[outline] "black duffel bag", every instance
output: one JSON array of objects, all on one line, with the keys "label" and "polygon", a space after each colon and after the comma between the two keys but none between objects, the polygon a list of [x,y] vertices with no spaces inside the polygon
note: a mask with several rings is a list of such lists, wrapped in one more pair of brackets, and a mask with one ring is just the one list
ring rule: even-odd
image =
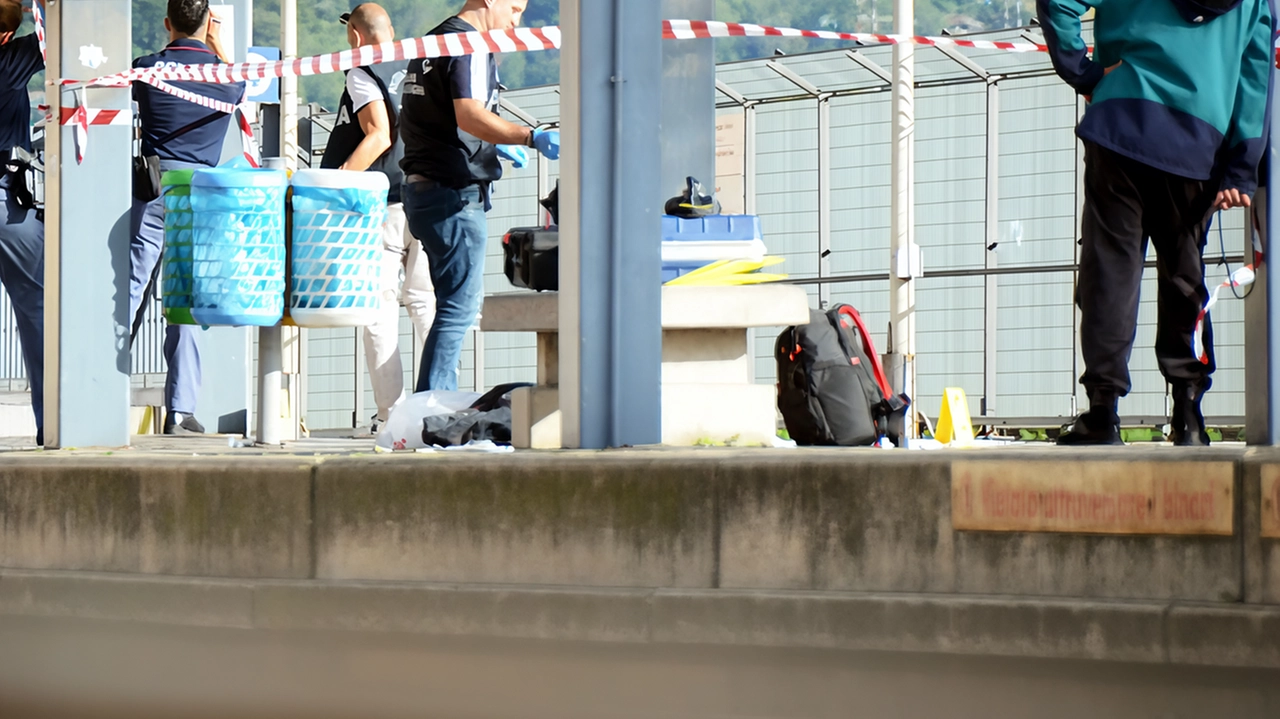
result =
[{"label": "black duffel bag", "polygon": [[558,291],[559,248],[558,243],[558,227],[544,228],[513,228],[503,238],[504,260],[504,272],[513,286],[540,291]]}]

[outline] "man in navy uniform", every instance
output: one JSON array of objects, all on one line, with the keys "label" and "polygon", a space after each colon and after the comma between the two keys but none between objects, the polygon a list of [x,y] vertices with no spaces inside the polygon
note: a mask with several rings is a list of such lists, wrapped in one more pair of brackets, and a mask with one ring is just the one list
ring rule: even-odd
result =
[{"label": "man in navy uniform", "polygon": [[[212,167],[218,164],[231,116],[175,97],[143,83],[133,83],[133,93],[141,120],[143,156],[158,157],[161,171]],[[165,23],[172,41],[159,53],[138,58],[132,65],[137,68],[226,62],[219,41],[219,22],[210,12],[207,0],[169,0]],[[168,369],[165,386],[166,415],[163,426],[165,434],[204,433],[204,428],[194,417],[201,381],[201,369],[196,326],[170,324],[166,329],[164,355]],[[145,310],[144,300],[158,273],[164,242],[163,198],[138,197],[139,188],[135,186],[132,215],[130,302],[135,328]],[[227,103],[238,103],[244,95],[244,83],[224,84],[174,82],[175,86]]]},{"label": "man in navy uniform", "polygon": [[43,444],[43,319],[44,227],[27,191],[25,173],[10,161],[16,150],[31,151],[30,121],[31,109],[27,86],[33,76],[44,69],[44,60],[35,33],[14,37],[23,20],[23,9],[19,0],[0,0],[0,161],[7,163],[0,170],[0,280],[8,294],[13,306],[26,369],[37,430],[37,444]]},{"label": "man in navy uniform", "polygon": [[[419,338],[428,337],[435,303],[427,262],[420,244],[407,229],[401,196],[403,144],[398,131],[405,63],[399,62],[355,68],[346,73],[345,90],[341,98],[338,116],[328,142],[320,167],[357,171],[382,172],[389,179],[388,212],[382,235],[383,247],[381,310],[377,323],[364,328],[363,340],[377,411],[370,426],[374,435],[388,418],[391,409],[404,393],[404,378],[399,346],[399,305],[404,302]],[[347,25],[348,42],[352,49],[394,41],[394,29],[385,9],[375,3],[364,3],[341,15],[340,21]],[[400,286],[401,269],[404,273],[403,290]]]},{"label": "man in navy uniform", "polygon": [[[410,61],[405,81],[401,127],[405,156],[401,164],[406,176],[402,196],[410,232],[421,240],[428,260],[436,298],[436,313],[424,347],[417,391],[457,389],[458,367],[465,335],[474,322],[482,304],[487,235],[487,217],[492,183],[502,177],[501,156],[514,161],[519,167],[527,160],[526,145],[554,161],[559,155],[559,133],[514,125],[498,116],[499,88],[496,58],[484,52],[471,55]],[[480,31],[509,30],[518,26],[528,0],[468,0],[460,13],[430,31],[435,35]]]}]

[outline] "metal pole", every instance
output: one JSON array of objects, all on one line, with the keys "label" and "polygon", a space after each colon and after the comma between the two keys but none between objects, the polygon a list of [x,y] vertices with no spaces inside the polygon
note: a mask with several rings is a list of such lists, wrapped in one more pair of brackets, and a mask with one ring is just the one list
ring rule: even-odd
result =
[{"label": "metal pole", "polygon": [[486,384],[485,380],[484,337],[484,333],[477,328],[472,331],[473,343],[473,390],[477,392],[484,392]]},{"label": "metal pole", "polygon": [[[1000,103],[998,82],[992,78],[987,85],[987,118],[985,233],[984,257],[986,269],[994,269],[998,263],[996,251],[998,240]],[[985,277],[984,318],[984,391],[981,414],[986,417],[995,416],[997,377],[998,323],[998,276],[989,272]]]},{"label": "metal pole", "polygon": [[353,401],[354,407],[352,419],[353,429],[360,427],[364,411],[363,402],[364,397],[363,376],[363,359],[361,349],[363,328],[354,328],[353,377],[354,384]]},{"label": "metal pole", "polygon": [[[284,333],[281,325],[259,329],[259,342],[258,443],[270,445],[280,444],[284,431],[282,420],[281,393],[283,381],[284,349]],[[268,163],[289,171],[297,169],[298,147],[297,122],[297,76],[285,76],[280,79],[281,96],[280,151],[279,165]],[[297,57],[296,0],[281,0],[281,29],[282,57],[286,61]]]},{"label": "metal pole", "polygon": [[[916,372],[914,362],[916,350],[915,285],[911,278],[920,270],[915,266],[914,210],[914,46],[910,43],[900,43],[893,47],[894,61],[892,99],[893,124],[892,149],[890,322],[887,361],[890,380],[896,392],[905,393],[916,402]],[[894,25],[896,34],[914,34],[914,0],[895,0]],[[908,438],[916,437],[916,422],[912,419],[905,424]]]},{"label": "metal pole", "polygon": [[[1082,352],[1080,342],[1081,318],[1078,305],[1074,302],[1075,290],[1079,283],[1080,242],[1072,242],[1074,271],[1072,277],[1072,288],[1073,344],[1071,384],[1069,398],[1069,416],[1078,414],[1083,387],[1078,382],[1083,364]],[[1085,191],[1085,164],[1083,143],[1076,141],[1075,146],[1076,163],[1075,172],[1075,220],[1073,237],[1078,240],[1082,236],[1083,210]],[[1083,117],[1085,105],[1083,98],[1076,96],[1077,125]]]},{"label": "metal pole", "polygon": [[[822,278],[830,275],[831,232],[831,160],[830,105],[828,96],[822,94],[818,99],[818,265],[818,276]],[[825,283],[819,286],[819,307],[826,310],[830,303],[830,285]]]},{"label": "metal pole", "polygon": [[755,103],[748,103],[743,105],[744,118],[744,209],[747,215],[756,215],[757,203],[756,173],[757,169],[757,151],[756,108]]},{"label": "metal pole", "polygon": [[258,399],[258,425],[257,440],[259,444],[270,445],[280,444],[282,436],[281,392],[283,379],[283,329],[280,325],[259,328],[258,367],[259,376]]},{"label": "metal pole", "polygon": [[[1265,444],[1273,446],[1280,445],[1280,366],[1280,349],[1275,345],[1280,339],[1280,267],[1272,257],[1264,263],[1267,289],[1265,300],[1267,304],[1266,321],[1267,367],[1265,388],[1258,388],[1266,393],[1268,406]],[[1269,149],[1269,169],[1268,188],[1276,187],[1280,177],[1277,164],[1280,159],[1275,151],[1274,139],[1280,127],[1280,117],[1273,111],[1271,133],[1273,141]],[[1276,193],[1268,192],[1266,199],[1266,240],[1276,236],[1276,214],[1270,206],[1270,199]],[[1265,249],[1271,252],[1268,244]],[[1279,96],[1273,102],[1280,101]]]},{"label": "metal pole", "polygon": [[[755,215],[757,211],[757,184],[756,180],[757,162],[757,144],[756,107],[754,102],[748,102],[743,105],[744,121],[744,212],[748,215]],[[747,328],[747,344],[749,356],[748,382],[755,383],[757,378],[755,357],[757,328]]]},{"label": "metal pole", "polygon": [[[45,204],[44,349],[44,438],[46,447],[62,447],[60,399],[61,395],[61,283],[60,279],[61,253],[62,158],[63,152],[61,127],[45,128]],[[46,99],[51,117],[57,118],[61,116],[62,96],[57,90],[61,81],[62,30],[62,1],[48,0],[46,4]]]},{"label": "metal pole", "polygon": [[626,147],[655,148],[661,144],[662,58],[659,3],[628,0],[560,0],[563,46],[561,59],[563,143],[561,196],[559,324],[561,375],[559,403],[562,416],[562,442],[566,447],[601,448],[610,446],[655,444],[661,441],[661,297],[659,237],[662,202],[659,152],[623,153]]},{"label": "metal pole", "polygon": [[[1246,442],[1251,445],[1273,445],[1270,413],[1272,384],[1269,377],[1268,307],[1272,292],[1269,280],[1269,262],[1265,262],[1258,272],[1253,286],[1244,299],[1245,391],[1245,416]],[[1259,188],[1253,199],[1253,208],[1246,211],[1246,218],[1243,249],[1246,258],[1253,258],[1253,239],[1257,231],[1254,226],[1255,219],[1261,229],[1262,247],[1266,248],[1268,221],[1269,188]]]}]

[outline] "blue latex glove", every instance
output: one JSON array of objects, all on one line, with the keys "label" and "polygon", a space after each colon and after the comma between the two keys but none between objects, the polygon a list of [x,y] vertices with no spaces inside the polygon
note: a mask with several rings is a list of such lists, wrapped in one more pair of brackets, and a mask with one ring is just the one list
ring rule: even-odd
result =
[{"label": "blue latex glove", "polygon": [[542,155],[552,160],[558,160],[560,149],[560,133],[556,130],[545,131],[535,129],[532,136],[533,145]]},{"label": "blue latex glove", "polygon": [[522,169],[527,166],[529,160],[529,156],[526,148],[518,145],[498,145],[496,148],[498,153],[501,158],[511,161],[516,169]]}]

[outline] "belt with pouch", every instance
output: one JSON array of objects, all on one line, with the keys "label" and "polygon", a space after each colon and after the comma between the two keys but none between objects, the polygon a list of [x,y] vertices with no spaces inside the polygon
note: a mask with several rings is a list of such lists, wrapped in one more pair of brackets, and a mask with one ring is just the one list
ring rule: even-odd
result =
[{"label": "belt with pouch", "polygon": [[471,182],[459,187],[448,185],[422,175],[417,173],[405,175],[404,184],[417,186],[417,189],[424,190],[443,188],[448,188],[456,190],[461,190],[473,186],[478,187],[487,210],[489,200],[491,193],[491,186],[489,183],[475,182]]}]

